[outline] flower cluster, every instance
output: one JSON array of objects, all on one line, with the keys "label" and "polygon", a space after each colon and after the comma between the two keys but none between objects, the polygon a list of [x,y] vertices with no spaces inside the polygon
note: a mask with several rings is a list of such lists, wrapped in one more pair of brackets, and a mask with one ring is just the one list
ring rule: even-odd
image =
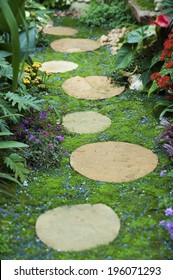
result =
[{"label": "flower cluster", "polygon": [[165,61],[170,58],[172,57],[173,47],[173,30],[172,28],[168,36],[168,40],[167,38],[164,43],[164,48],[161,55],[160,59],[161,61]]},{"label": "flower cluster", "polygon": [[34,167],[37,166],[43,166],[50,167],[59,164],[61,159],[65,153],[62,146],[62,143],[64,140],[65,129],[59,124],[52,120],[53,112],[53,108],[49,107],[40,113],[34,111],[25,119],[20,124],[17,131],[14,131],[14,140],[21,141],[29,146],[22,151],[23,155],[28,161],[30,165]]},{"label": "flower cluster", "polygon": [[157,82],[157,86],[162,89],[167,89],[170,81],[171,79],[172,78],[168,75],[161,76],[161,73],[157,72],[153,73],[150,77],[150,78],[152,81],[156,81]]},{"label": "flower cluster", "polygon": [[171,206],[169,209],[168,207],[165,211],[165,216],[168,217],[168,220],[163,220],[158,224],[163,227],[167,230],[168,230],[170,235],[171,239],[173,239],[173,210]]},{"label": "flower cluster", "polygon": [[172,96],[168,96],[168,98],[172,98],[173,92],[173,49],[173,27],[163,45],[164,48],[163,49],[160,58],[158,59],[164,63],[160,71],[161,72],[156,72],[151,75],[150,78],[157,86],[159,90],[166,90],[164,91]]},{"label": "flower cluster", "polygon": [[171,160],[173,160],[173,124],[165,118],[162,118],[161,121],[162,126],[163,124],[162,128],[164,128],[164,131],[161,133],[159,135],[156,139],[156,141],[160,141],[162,138],[165,143],[164,142],[163,146],[166,150],[168,155],[170,156]]},{"label": "flower cluster", "polygon": [[45,83],[47,79],[50,75],[50,73],[44,72],[39,71],[42,65],[40,62],[34,62],[30,67],[30,65],[25,67],[24,69],[24,73],[23,80],[22,80],[25,85],[31,87],[35,86],[40,89],[44,89],[46,88]]}]

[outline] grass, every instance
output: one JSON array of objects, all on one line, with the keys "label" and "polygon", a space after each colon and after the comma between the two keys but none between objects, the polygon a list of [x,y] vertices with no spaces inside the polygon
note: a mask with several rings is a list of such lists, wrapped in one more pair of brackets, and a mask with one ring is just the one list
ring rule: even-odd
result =
[{"label": "grass", "polygon": [[[1,203],[6,212],[2,212],[2,233],[0,246],[1,250],[1,259],[35,259],[80,260],[84,259],[88,260],[131,259],[172,259],[171,244],[169,234],[157,225],[164,217],[164,205],[163,200],[171,196],[172,184],[172,178],[166,175],[160,178],[160,173],[162,169],[170,168],[170,162],[162,148],[155,143],[155,139],[161,130],[157,129],[158,120],[153,113],[153,105],[157,98],[153,95],[149,100],[146,94],[133,91],[126,89],[120,96],[100,101],[93,101],[79,100],[65,94],[60,86],[67,79],[76,75],[84,76],[93,75],[110,75],[114,68],[114,58],[110,53],[109,47],[102,47],[95,52],[67,54],[57,53],[48,47],[35,53],[33,57],[34,61],[66,60],[78,63],[79,67],[73,71],[62,74],[53,74],[48,83],[51,92],[49,96],[44,96],[45,100],[51,98],[57,101],[63,115],[69,112],[92,110],[108,116],[112,121],[112,126],[103,132],[92,134],[69,134],[65,136],[64,147],[68,153],[61,162],[61,167],[53,170],[33,170],[29,179],[29,186],[18,187],[12,190],[14,199],[3,197]],[[121,222],[121,229],[117,238],[109,244],[79,252],[59,252],[46,246],[37,238],[35,230],[36,219],[47,210],[64,205],[83,204],[86,203],[102,203],[112,208],[119,215]],[[81,145],[93,142],[108,141],[124,141],[145,146],[157,154],[160,162],[154,172],[134,181],[125,183],[109,183],[92,180],[84,177],[73,170],[70,165],[69,160],[71,152]],[[85,28],[76,20],[68,18],[58,19],[54,23],[61,25],[75,27],[80,31],[73,37],[86,38],[96,38],[108,32],[104,29],[94,28]],[[49,35],[50,42],[58,37]]]}]

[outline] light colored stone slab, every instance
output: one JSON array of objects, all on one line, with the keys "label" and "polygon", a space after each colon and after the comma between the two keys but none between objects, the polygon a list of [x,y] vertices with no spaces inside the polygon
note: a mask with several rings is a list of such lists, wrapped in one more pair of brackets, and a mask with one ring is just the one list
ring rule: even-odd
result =
[{"label": "light colored stone slab", "polygon": [[69,79],[64,82],[62,86],[63,90],[69,95],[80,99],[84,99],[93,100],[104,99],[112,97],[118,95],[123,92],[125,88],[124,86],[118,87],[111,83],[109,79],[105,76],[89,76],[84,78],[79,76],[77,76]]},{"label": "light colored stone slab", "polygon": [[67,27],[55,26],[48,26],[50,27],[45,27],[43,30],[43,31],[45,34],[49,34],[63,36],[71,36],[75,35],[78,31],[78,30],[71,28]]},{"label": "light colored stone slab", "polygon": [[59,52],[67,53],[82,52],[93,51],[99,48],[100,48],[100,43],[94,40],[86,39],[76,39],[64,38],[66,39],[61,39],[53,41],[51,44],[52,49]]},{"label": "light colored stone slab", "polygon": [[42,63],[42,67],[38,70],[44,71],[50,73],[63,73],[76,69],[78,66],[78,64],[72,62],[66,61],[50,61]]},{"label": "light colored stone slab", "polygon": [[78,112],[67,114],[67,115],[63,117],[63,126],[67,128],[69,131],[79,133],[79,134],[86,133],[94,133],[102,131],[108,128],[111,124],[111,120],[107,117],[101,114],[96,112],[87,111],[85,112]]},{"label": "light colored stone slab", "polygon": [[93,205],[89,204],[78,204],[80,205],[65,206],[59,207],[48,211],[43,214],[37,219],[36,226],[36,232],[38,236],[46,245],[51,247],[57,250],[64,251],[79,251],[89,249],[100,245],[107,244],[113,240],[117,236],[120,229],[120,222],[118,217],[113,210],[109,207],[103,204],[97,204]]},{"label": "light colored stone slab", "polygon": [[158,161],[157,156],[150,150],[143,147],[139,145],[123,142],[115,142],[111,141],[109,142],[101,142],[89,144],[82,146],[78,148],[72,153],[70,161],[72,167],[78,172],[86,177],[94,180],[110,182],[126,182],[140,178],[151,172],[156,168]]}]

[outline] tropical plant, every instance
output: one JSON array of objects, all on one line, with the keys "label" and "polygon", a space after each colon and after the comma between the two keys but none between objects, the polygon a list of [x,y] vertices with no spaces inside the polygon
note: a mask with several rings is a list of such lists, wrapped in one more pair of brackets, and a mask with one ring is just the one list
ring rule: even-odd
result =
[{"label": "tropical plant", "polygon": [[[133,64],[133,69],[131,69],[131,72],[138,71],[141,75],[141,79],[144,86],[146,86],[151,82],[150,78],[151,74],[157,70],[160,70],[163,64],[163,63],[160,59],[161,52],[163,45],[165,39],[170,31],[171,22],[171,18],[167,15],[159,15],[155,21],[150,22],[150,24],[141,27],[128,33],[125,38],[125,42],[119,50],[116,56],[115,63],[115,70],[119,70],[126,69],[129,65]],[[142,57],[142,65],[139,64]],[[136,64],[132,63],[136,60]],[[157,52],[155,51],[157,46]]]},{"label": "tropical plant", "polygon": [[19,26],[23,24],[25,16],[25,9],[24,11],[25,0],[15,0],[17,1],[9,0],[10,1],[4,0],[0,0],[0,19],[1,17],[0,26],[0,32],[5,33],[6,35],[6,40],[5,42],[0,44],[0,49],[3,50],[10,52],[12,57],[13,75],[12,86],[12,90],[15,91],[17,86],[20,61],[20,49],[19,30]]},{"label": "tropical plant", "polygon": [[173,1],[171,0],[162,0],[162,2],[160,4],[160,8],[162,11],[162,13],[167,14],[171,17],[173,17]]}]

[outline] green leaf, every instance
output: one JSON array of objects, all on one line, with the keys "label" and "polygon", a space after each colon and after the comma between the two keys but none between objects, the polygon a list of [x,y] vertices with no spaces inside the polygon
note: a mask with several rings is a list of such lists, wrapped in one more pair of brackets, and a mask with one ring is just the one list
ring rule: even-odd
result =
[{"label": "green leaf", "polygon": [[150,97],[151,94],[155,92],[158,88],[157,82],[155,81],[154,80],[150,88],[148,93],[148,97]]},{"label": "green leaf", "polygon": [[[17,86],[18,80],[19,67],[20,61],[20,50],[19,35],[17,22],[13,13],[7,1],[5,0],[0,0],[0,4],[5,21],[6,21],[10,31],[11,37],[12,53],[13,53],[12,57],[13,73],[13,81],[12,88],[14,92]],[[16,5],[13,0],[13,6]],[[4,29],[0,29],[3,31],[4,31]],[[1,16],[1,20],[2,22],[2,18]],[[1,28],[1,24],[0,26]]]},{"label": "green leaf", "polygon": [[115,65],[115,70],[124,68],[130,64],[135,55],[136,51],[137,45],[128,44],[124,44],[120,49],[117,54],[116,56]]},{"label": "green leaf", "polygon": [[20,183],[20,182],[10,175],[5,173],[0,173],[0,178],[5,179],[3,180],[8,180],[16,183],[21,186],[23,185]]},{"label": "green leaf", "polygon": [[0,50],[0,59],[3,58],[5,58],[11,55],[11,53],[7,51]]},{"label": "green leaf", "polygon": [[10,100],[8,101],[12,102],[12,106],[18,105],[18,109],[19,111],[24,110],[29,110],[30,108],[34,108],[36,110],[40,110],[40,106],[38,105],[44,100],[37,100],[37,98],[32,96],[28,94],[23,96],[21,96],[17,94],[11,93],[13,92],[8,92],[5,96],[4,98]]},{"label": "green leaf", "polygon": [[4,3],[2,2],[8,2],[8,6],[9,6],[16,20],[18,25],[22,24],[23,20],[21,17],[21,14],[24,19],[25,17],[25,0],[0,0],[0,7],[1,9],[2,7],[2,13],[1,10],[0,8],[0,17],[1,18],[0,25],[0,30],[5,32],[9,32],[10,30],[8,25],[7,22],[5,15],[4,16],[3,5]]},{"label": "green leaf", "polygon": [[148,25],[144,25],[146,26],[143,26],[132,31],[127,34],[127,39],[126,37],[127,42],[131,44],[133,43],[137,43],[141,42],[145,39],[153,35],[154,34],[155,34],[154,30],[153,29],[152,31],[153,27],[152,28]]},{"label": "green leaf", "polygon": [[25,148],[29,146],[25,144],[20,142],[14,141],[0,141],[0,149],[4,149],[15,148]]},{"label": "green leaf", "polygon": [[36,39],[37,35],[38,31],[37,33],[37,29],[38,28],[34,27],[30,29],[26,32],[21,32],[19,36],[20,42],[20,46],[21,56],[27,55],[35,50],[36,46]]},{"label": "green leaf", "polygon": [[26,180],[26,175],[29,174],[29,170],[25,168],[24,162],[25,164],[25,159],[18,155],[19,154],[14,153],[12,154],[11,154],[7,157],[6,157],[4,162],[8,168],[9,167],[15,174],[15,179],[20,178],[20,181],[23,182]]},{"label": "green leaf", "polygon": [[0,136],[6,136],[13,135],[13,133],[9,132],[0,132]]},{"label": "green leaf", "polygon": [[4,132],[10,132],[8,128],[8,125],[5,120],[1,119],[0,120],[0,130]]},{"label": "green leaf", "polygon": [[156,63],[160,61],[159,58],[160,60],[161,53],[163,51],[161,51],[157,53],[156,53],[152,59],[151,61],[150,68],[151,69]]}]

